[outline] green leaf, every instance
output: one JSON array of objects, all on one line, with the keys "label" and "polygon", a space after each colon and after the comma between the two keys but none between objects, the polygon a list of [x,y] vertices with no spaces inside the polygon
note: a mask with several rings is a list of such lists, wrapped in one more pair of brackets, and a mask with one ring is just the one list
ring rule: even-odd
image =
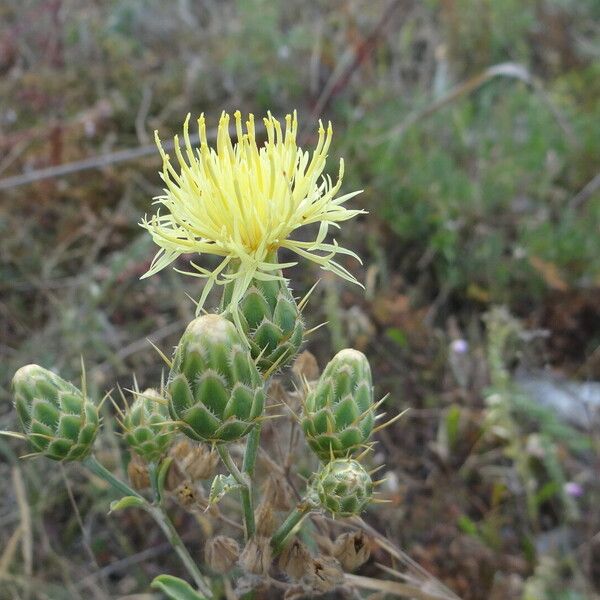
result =
[{"label": "green leaf", "polygon": [[445,420],[447,437],[449,449],[453,450],[456,446],[458,439],[461,414],[460,408],[456,405],[452,405],[448,411]]},{"label": "green leaf", "polygon": [[113,512],[127,508],[136,507],[145,507],[146,502],[143,498],[135,496],[126,496],[118,500],[111,502],[110,507],[110,512]]},{"label": "green leaf", "polygon": [[221,498],[226,494],[234,490],[240,489],[242,486],[234,479],[232,475],[227,475],[219,474],[214,479],[212,483],[209,495],[209,504],[214,504],[220,501]]},{"label": "green leaf", "polygon": [[152,581],[151,586],[152,588],[161,590],[170,600],[206,600],[206,598],[198,593],[185,581],[179,578],[165,574],[158,576]]}]

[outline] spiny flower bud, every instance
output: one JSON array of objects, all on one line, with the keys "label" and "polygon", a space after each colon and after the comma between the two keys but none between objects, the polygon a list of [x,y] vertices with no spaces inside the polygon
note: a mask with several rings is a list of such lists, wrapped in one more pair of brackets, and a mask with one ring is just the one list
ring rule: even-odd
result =
[{"label": "spiny flower bud", "polygon": [[240,556],[239,564],[246,572],[258,575],[267,575],[270,569],[272,558],[272,554],[271,541],[269,537],[261,536],[253,536],[247,543]]},{"label": "spiny flower bud", "polygon": [[32,448],[38,453],[55,460],[63,461],[82,460],[90,453],[99,427],[99,419],[97,407],[77,388],[54,373],[35,364],[30,364],[19,369],[13,377],[14,402],[20,424]]},{"label": "spiny flower bud", "polygon": [[337,459],[323,466],[316,476],[313,482],[313,488],[317,495],[322,506],[330,511],[334,516],[347,517],[359,514],[364,509],[371,499],[373,494],[373,485],[370,475],[356,460],[348,459]]},{"label": "spiny flower bud", "polygon": [[310,571],[306,577],[315,592],[322,593],[326,593],[331,591],[344,582],[344,573],[338,561],[333,557],[321,555],[313,559]]},{"label": "spiny flower bud", "polygon": [[373,387],[370,367],[367,358],[359,351],[352,349],[344,349],[336,354],[326,367],[316,386],[307,396],[304,404],[302,425],[308,444],[323,462],[335,458],[346,457],[363,447],[368,441],[373,429],[374,422]]},{"label": "spiny flower bud", "polygon": [[143,490],[150,487],[150,479],[147,465],[137,454],[133,453],[127,468],[128,478],[133,488],[137,490]]},{"label": "spiny flower bud", "polygon": [[262,415],[264,404],[263,381],[237,329],[230,321],[219,315],[209,314],[195,319],[189,324],[176,349],[168,383],[169,401],[169,412],[182,432],[194,440],[214,443],[234,441],[246,435]]},{"label": "spiny flower bud", "polygon": [[[274,368],[280,369],[288,365],[296,354],[303,340],[304,330],[303,321],[297,304],[285,280],[263,281],[255,279],[242,297],[237,314],[240,320],[242,329],[249,342],[252,356],[256,361],[258,368],[264,373]],[[224,310],[230,304],[233,285],[227,285],[224,292],[222,306]]]},{"label": "spiny flower bud", "polygon": [[142,393],[136,393],[135,403],[128,407],[123,415],[122,424],[124,434],[123,436],[128,446],[148,462],[158,462],[168,449],[173,437],[174,428],[172,424],[168,422],[169,418],[166,399],[153,389],[148,389]]},{"label": "spiny flower bud", "polygon": [[345,571],[349,572],[353,571],[362,565],[369,559],[371,551],[371,542],[364,532],[362,531],[347,532],[337,537],[333,545],[333,554],[340,563]]},{"label": "spiny flower bud", "polygon": [[193,444],[188,440],[182,440],[171,448],[170,454],[176,460],[181,471],[192,481],[205,480],[211,478],[214,474],[219,461],[218,453],[203,444],[197,445]]},{"label": "spiny flower bud", "polygon": [[286,546],[282,552],[278,562],[278,567],[293,580],[298,581],[304,577],[310,570],[313,564],[313,559],[307,547],[302,542],[295,538]]},{"label": "spiny flower bud", "polygon": [[238,560],[240,554],[240,550],[237,541],[229,537],[223,536],[217,536],[208,540],[205,549],[205,559],[208,566],[211,570],[219,574],[225,574],[235,565]]}]

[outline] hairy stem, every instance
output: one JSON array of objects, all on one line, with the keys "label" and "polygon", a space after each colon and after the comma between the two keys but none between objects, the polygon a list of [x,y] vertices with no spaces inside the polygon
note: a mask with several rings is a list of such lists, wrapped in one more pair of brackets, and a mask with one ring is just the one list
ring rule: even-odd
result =
[{"label": "hairy stem", "polygon": [[150,505],[147,510],[153,517],[156,522],[161,528],[195,583],[198,590],[208,598],[212,598],[212,592],[195,562],[188,551],[170,519],[161,505]]},{"label": "hairy stem", "polygon": [[217,449],[224,464],[241,488],[240,492],[241,496],[246,536],[246,540],[250,539],[255,534],[255,524],[253,507],[250,483],[250,478],[246,473],[242,473],[235,464],[225,444],[218,444]]},{"label": "hairy stem", "polygon": [[254,475],[254,470],[259,447],[262,426],[259,421],[253,428],[248,435],[246,448],[245,451],[242,468],[244,473],[251,477]]},{"label": "hairy stem", "polygon": [[[162,530],[180,558],[189,574],[193,579],[199,591],[208,598],[212,598],[212,593],[202,574],[184,544],[171,521],[161,505],[157,504],[151,504],[142,496],[125,483],[116,477],[91,455],[82,462],[91,472],[108,482],[114,488],[126,496],[133,496],[144,501],[144,509],[151,515]],[[156,471],[154,467],[154,481],[156,481]],[[151,480],[153,475],[151,472]]]},{"label": "hairy stem", "polygon": [[285,546],[288,539],[294,530],[311,511],[311,505],[303,500],[288,516],[278,529],[272,536],[271,543],[273,550],[273,555],[276,556],[282,551]]}]

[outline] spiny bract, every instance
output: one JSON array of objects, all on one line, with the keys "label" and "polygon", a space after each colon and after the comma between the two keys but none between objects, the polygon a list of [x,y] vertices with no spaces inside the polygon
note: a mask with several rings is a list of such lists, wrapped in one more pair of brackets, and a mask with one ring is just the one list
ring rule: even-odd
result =
[{"label": "spiny bract", "polygon": [[[302,342],[304,332],[303,321],[297,304],[286,282],[281,280],[263,281],[254,279],[239,304],[239,315],[242,331],[249,343],[252,356],[261,372],[265,373],[275,368],[280,369],[288,365],[297,353]],[[223,294],[222,307],[225,311],[230,304],[233,290],[233,285],[227,285]]]},{"label": "spiny bract", "polygon": [[98,408],[76,387],[52,372],[37,365],[31,364],[18,369],[13,378],[13,386],[15,406],[21,426],[35,452],[52,459],[62,461],[81,460],[90,454],[99,426]]},{"label": "spiny bract", "polygon": [[180,341],[175,353],[168,383],[169,401],[169,413],[183,433],[195,440],[216,443],[234,441],[246,435],[263,413],[264,401],[263,381],[241,336],[234,325],[223,316],[210,314],[195,319],[189,324]]},{"label": "spiny bract", "polygon": [[352,349],[344,349],[336,354],[326,367],[314,389],[310,391],[304,403],[302,425],[307,441],[313,451],[325,462],[335,458],[343,458],[364,447],[372,433],[374,422],[373,387],[370,367],[367,358],[359,351]]},{"label": "spiny bract", "polygon": [[315,477],[313,485],[316,493],[322,506],[331,512],[334,516],[347,517],[360,514],[371,500],[373,495],[373,484],[369,473],[356,461],[352,459],[338,459],[324,465]]},{"label": "spiny bract", "polygon": [[148,462],[157,462],[167,451],[172,441],[174,428],[172,424],[168,423],[169,417],[167,402],[155,389],[148,389],[142,393],[137,392],[135,401],[126,411],[123,416],[123,422],[124,438],[128,446]]}]

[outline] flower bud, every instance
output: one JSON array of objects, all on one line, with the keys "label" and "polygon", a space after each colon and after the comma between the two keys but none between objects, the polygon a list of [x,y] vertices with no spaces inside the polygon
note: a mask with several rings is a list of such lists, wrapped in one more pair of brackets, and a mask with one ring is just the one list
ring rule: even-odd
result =
[{"label": "flower bud", "polygon": [[172,441],[174,429],[173,425],[169,422],[169,417],[166,399],[153,389],[148,389],[142,393],[136,393],[136,398],[133,404],[124,413],[122,423],[124,434],[123,436],[128,446],[147,462],[158,462],[166,453]]},{"label": "flower bud", "polygon": [[330,511],[334,516],[347,517],[360,514],[372,498],[373,492],[373,485],[370,475],[357,461],[350,459],[337,459],[323,466],[314,479],[313,488],[317,495],[322,506]]},{"label": "flower bud", "polygon": [[345,571],[352,572],[363,564],[369,559],[371,551],[371,542],[364,532],[360,530],[361,531],[349,532],[342,534],[336,538],[333,547],[333,555],[340,563]]},{"label": "flower bud", "polygon": [[169,399],[169,412],[183,433],[194,440],[215,443],[236,441],[246,435],[262,415],[264,404],[263,381],[240,335],[233,324],[220,315],[210,314],[195,319],[188,326],[182,337],[176,350],[168,383]]},{"label": "flower bud", "polygon": [[355,349],[346,349],[337,353],[327,365],[316,386],[307,396],[303,408],[302,425],[308,444],[321,460],[326,462],[334,458],[346,457],[363,448],[368,441],[373,430],[374,420],[373,389],[370,366],[365,355]]},{"label": "flower bud", "polygon": [[247,543],[240,556],[239,562],[244,571],[258,575],[267,575],[270,569],[272,560],[272,554],[271,541],[269,537],[261,536],[253,536]]},{"label": "flower bud", "polygon": [[302,579],[311,569],[313,565],[313,559],[307,547],[302,542],[295,538],[285,547],[280,556],[278,563],[279,568],[293,580],[298,581]]},{"label": "flower bud", "polygon": [[238,560],[240,554],[240,550],[237,541],[229,537],[223,536],[217,536],[207,541],[205,549],[205,559],[208,566],[211,570],[219,574],[224,574],[231,570]]},{"label": "flower bud", "polygon": [[[264,373],[274,368],[280,369],[288,365],[296,354],[303,340],[304,330],[303,321],[297,304],[285,280],[263,281],[255,279],[245,293],[239,305],[239,315],[243,332],[248,340],[253,359],[256,360],[258,368]],[[225,287],[222,305],[225,310],[230,302],[233,284]]]},{"label": "flower bud", "polygon": [[35,452],[55,460],[64,461],[82,460],[90,454],[94,440],[99,428],[99,419],[97,407],[76,387],[52,372],[37,365],[31,364],[18,369],[13,378],[14,402],[20,424],[30,445]]}]

